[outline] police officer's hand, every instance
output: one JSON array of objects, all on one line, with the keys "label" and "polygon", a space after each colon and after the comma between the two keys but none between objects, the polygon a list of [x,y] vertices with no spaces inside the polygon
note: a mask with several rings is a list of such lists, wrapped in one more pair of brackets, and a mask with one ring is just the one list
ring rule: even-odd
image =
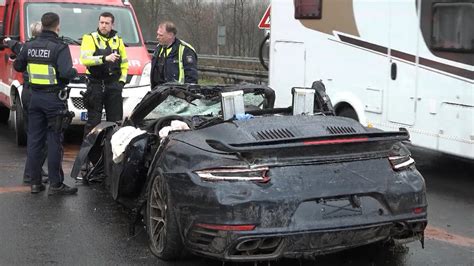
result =
[{"label": "police officer's hand", "polygon": [[118,60],[119,60],[120,56],[120,55],[116,53],[113,53],[105,57],[105,61],[109,62],[113,62],[112,63]]}]

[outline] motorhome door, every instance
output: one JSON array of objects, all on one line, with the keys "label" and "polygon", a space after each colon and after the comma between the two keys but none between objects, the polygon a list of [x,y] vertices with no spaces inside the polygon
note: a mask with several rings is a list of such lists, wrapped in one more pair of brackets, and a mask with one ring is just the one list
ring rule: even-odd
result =
[{"label": "motorhome door", "polygon": [[417,74],[417,45],[419,26],[419,20],[416,5],[409,1],[390,1],[390,25],[389,29],[390,43],[390,50],[389,54],[390,58],[390,65],[388,98],[388,112],[387,117],[389,121],[407,125],[412,125],[415,123]]},{"label": "motorhome door", "polygon": [[290,106],[292,97],[291,94],[291,87],[303,87],[305,84],[305,67],[306,63],[305,54],[305,48],[304,43],[300,42],[282,41],[277,41],[270,52],[275,54],[271,55],[272,60],[270,62],[270,75],[270,79],[276,84],[270,84],[279,88],[285,88],[282,90],[278,90],[278,94],[276,96],[275,106]]}]

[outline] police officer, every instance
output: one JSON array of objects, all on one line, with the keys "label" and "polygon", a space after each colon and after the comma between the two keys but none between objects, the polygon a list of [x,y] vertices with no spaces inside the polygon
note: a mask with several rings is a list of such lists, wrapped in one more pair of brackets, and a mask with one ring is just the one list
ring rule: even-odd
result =
[{"label": "police officer", "polygon": [[[23,74],[23,88],[21,94],[21,100],[23,109],[24,119],[24,127],[28,132],[28,109],[30,101],[31,95],[31,91],[28,84],[28,72],[24,71]],[[6,37],[3,42],[9,47],[15,55],[19,54],[24,44],[22,42]],[[37,21],[38,22],[33,22],[30,26],[31,37],[30,41],[34,40],[41,32],[41,22]],[[42,153],[42,166],[46,160],[47,152],[47,147],[45,143]],[[27,174],[25,168],[25,172],[23,178],[23,183],[31,183],[31,178]],[[47,174],[42,168],[41,173],[43,179],[43,183],[47,183]]]},{"label": "police officer", "polygon": [[192,46],[176,37],[177,31],[176,26],[171,22],[167,21],[159,24],[157,31],[157,36],[158,44],[154,52],[152,59],[152,72],[150,76],[152,88],[160,84],[169,82],[188,83],[193,83],[197,84],[198,80],[197,63],[197,56],[195,50]]},{"label": "police officer", "polygon": [[28,71],[29,83],[31,90],[31,100],[28,113],[29,119],[26,172],[31,178],[31,193],[38,193],[46,188],[41,182],[41,151],[47,136],[48,150],[48,167],[50,187],[47,195],[67,195],[76,193],[78,188],[71,188],[63,183],[64,175],[62,168],[63,149],[62,145],[63,135],[63,121],[67,112],[67,104],[65,99],[60,97],[68,82],[76,76],[77,72],[73,67],[69,47],[58,38],[60,26],[60,19],[56,13],[48,12],[41,17],[42,33],[36,38],[30,42],[25,43],[20,53],[14,63],[14,68],[20,72]]},{"label": "police officer", "polygon": [[88,86],[84,102],[88,112],[88,119],[85,126],[84,137],[101,121],[103,107],[105,107],[106,117],[106,121],[116,122],[122,120],[123,114],[123,105],[122,90],[125,84],[128,70],[128,61],[124,43],[122,39],[113,28],[114,24],[114,15],[108,12],[105,12],[99,15],[99,23],[97,31],[83,36],[82,41],[80,62],[87,67]]}]

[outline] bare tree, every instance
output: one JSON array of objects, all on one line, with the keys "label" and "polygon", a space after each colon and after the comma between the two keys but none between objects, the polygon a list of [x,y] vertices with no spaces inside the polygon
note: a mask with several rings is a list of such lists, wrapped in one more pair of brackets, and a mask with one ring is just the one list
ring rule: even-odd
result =
[{"label": "bare tree", "polygon": [[156,27],[160,21],[171,20],[178,26],[178,37],[185,40],[195,47],[198,53],[215,54],[217,50],[217,30],[218,26],[226,26],[228,35],[226,37],[226,46],[220,48],[221,54],[241,56],[256,56],[258,52],[258,46],[264,34],[257,28],[257,24],[269,3],[269,0],[235,0],[233,1],[223,0],[130,0],[134,6],[139,21],[141,25],[145,40],[154,40],[156,36]]}]

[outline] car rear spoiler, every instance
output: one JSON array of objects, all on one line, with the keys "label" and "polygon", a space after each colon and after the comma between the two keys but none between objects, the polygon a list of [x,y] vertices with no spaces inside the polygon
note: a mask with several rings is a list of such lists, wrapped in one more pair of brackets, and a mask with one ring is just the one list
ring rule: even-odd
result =
[{"label": "car rear spoiler", "polygon": [[296,148],[316,146],[338,145],[345,144],[343,145],[359,143],[360,144],[374,143],[376,142],[380,144],[384,143],[387,144],[409,140],[409,133],[405,131],[400,131],[398,132],[381,132],[349,134],[330,136],[284,139],[242,143],[225,143],[219,140],[211,139],[206,140],[207,144],[216,150],[233,153],[247,153]]}]

